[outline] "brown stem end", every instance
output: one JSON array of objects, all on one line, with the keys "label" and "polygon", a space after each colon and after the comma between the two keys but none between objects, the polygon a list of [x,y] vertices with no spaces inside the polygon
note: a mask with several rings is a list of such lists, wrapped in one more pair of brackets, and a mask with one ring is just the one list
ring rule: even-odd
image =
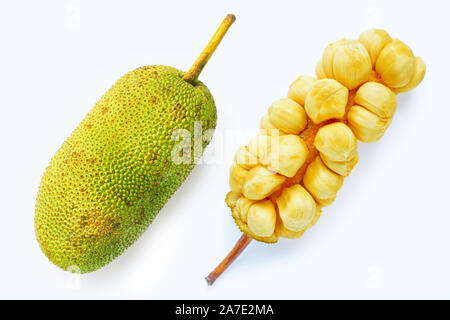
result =
[{"label": "brown stem end", "polygon": [[248,236],[245,232],[240,238],[233,248],[230,252],[222,261],[205,279],[208,285],[212,285],[216,280],[233,262],[242,252],[248,245],[251,242],[252,238]]}]

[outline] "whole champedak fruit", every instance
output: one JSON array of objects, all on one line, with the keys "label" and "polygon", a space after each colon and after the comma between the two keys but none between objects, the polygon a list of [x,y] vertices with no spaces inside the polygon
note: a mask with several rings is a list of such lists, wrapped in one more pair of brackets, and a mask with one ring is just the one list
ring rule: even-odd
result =
[{"label": "whole champedak fruit", "polygon": [[100,99],[53,157],[42,178],[37,197],[35,220],[35,228],[37,239],[42,250],[53,263],[65,270],[87,273],[101,268],[118,256],[138,238],[152,222],[156,215],[189,174],[195,165],[195,161],[210,140],[198,136],[197,129],[215,129],[217,116],[213,98],[207,87],[196,79],[229,27],[234,22],[234,16],[228,15],[202,54],[187,73],[165,66],[150,66],[139,68],[126,74]]},{"label": "whole champedak fruit", "polygon": [[180,142],[172,138],[172,133],[179,129],[194,131],[194,121],[201,121],[203,129],[214,128],[216,124],[216,111],[213,99],[206,86],[199,82],[191,84],[182,79],[183,73],[171,67],[151,66],[136,69],[122,77],[99,101],[56,153],[43,176],[37,198],[35,224],[37,238],[43,251],[52,262],[64,269],[77,265],[84,273],[100,268],[118,255],[141,235],[172,194],[186,178],[195,165],[193,161],[176,164],[172,158],[172,148]]}]

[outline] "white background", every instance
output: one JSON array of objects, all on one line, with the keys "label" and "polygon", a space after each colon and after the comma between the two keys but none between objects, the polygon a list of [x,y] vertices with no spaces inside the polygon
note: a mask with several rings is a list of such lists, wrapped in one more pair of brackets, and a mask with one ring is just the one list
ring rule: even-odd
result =
[{"label": "white background", "polygon": [[[449,136],[450,111],[449,98],[449,1],[161,1],[31,1],[2,1],[0,5],[0,137],[1,141],[0,174],[0,298],[256,298],[450,298]],[[202,280],[228,252],[240,235],[224,202],[228,187],[228,168],[234,149],[225,152],[221,163],[199,165],[158,216],[147,232],[121,256],[99,271],[76,277],[55,267],[41,252],[35,239],[33,224],[35,198],[42,173],[56,150],[89,110],[111,85],[125,73],[141,65],[164,64],[187,70],[208,41],[225,14],[236,13],[237,20],[200,77],[213,93],[218,110],[218,132],[210,150],[219,145],[217,137],[226,130],[256,131],[259,120],[273,100],[285,96],[289,85],[299,74],[313,74],[315,64],[328,43],[344,37],[354,37],[369,27],[382,27],[411,46],[427,65],[427,74],[423,83],[412,92],[400,95],[394,121],[382,140],[372,144],[359,144],[360,162],[341,190],[334,204],[326,208],[317,225],[298,240],[281,240],[275,246],[254,242],[211,288]],[[237,142],[244,145],[249,137],[240,137]]]}]

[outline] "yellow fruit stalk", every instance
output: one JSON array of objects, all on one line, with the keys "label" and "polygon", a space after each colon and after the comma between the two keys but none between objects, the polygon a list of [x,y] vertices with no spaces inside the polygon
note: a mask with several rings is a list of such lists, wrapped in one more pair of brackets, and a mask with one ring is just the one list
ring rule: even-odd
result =
[{"label": "yellow fruit stalk", "polygon": [[410,48],[398,39],[392,39],[385,30],[371,29],[361,34],[357,40],[343,39],[328,45],[316,66],[316,78],[304,74],[290,85],[287,96],[274,102],[260,122],[260,133],[246,146],[239,148],[230,170],[230,191],[225,200],[237,225],[244,234],[229,254],[205,280],[211,285],[253,239],[269,243],[277,242],[279,238],[298,238],[319,219],[323,207],[328,206],[333,202],[344,181],[358,162],[357,140],[368,143],[379,140],[390,125],[396,109],[396,94],[412,90],[423,80],[426,68],[421,58],[415,56]]}]

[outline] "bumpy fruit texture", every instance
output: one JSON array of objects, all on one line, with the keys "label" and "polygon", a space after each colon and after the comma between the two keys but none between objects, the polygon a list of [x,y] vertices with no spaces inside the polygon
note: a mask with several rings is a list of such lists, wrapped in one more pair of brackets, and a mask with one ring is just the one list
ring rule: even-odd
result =
[{"label": "bumpy fruit texture", "polygon": [[37,197],[35,224],[36,235],[41,248],[48,258],[58,266],[66,270],[70,267],[78,268],[83,273],[95,270],[105,265],[118,256],[143,233],[163,206],[188,175],[194,166],[194,152],[199,152],[198,147],[206,147],[207,141],[199,144],[194,141],[194,134],[186,140],[197,149],[189,150],[186,161],[179,164],[172,162],[172,150],[182,140],[172,139],[173,132],[177,129],[185,129],[193,133],[195,121],[201,121],[203,129],[216,128],[216,109],[212,96],[206,87],[199,80],[192,84],[183,80],[183,72],[167,66],[149,66],[136,69],[123,76],[98,102],[53,157],[43,176]]},{"label": "bumpy fruit texture", "polygon": [[236,192],[237,186],[226,196],[226,202],[231,209],[236,223],[242,231],[257,240],[272,243],[281,238],[298,238],[319,219],[323,207],[331,205],[344,181],[358,162],[357,141],[372,142],[379,140],[390,125],[397,107],[396,94],[412,90],[423,80],[426,68],[421,58],[414,56],[412,50],[398,39],[392,39],[385,30],[371,29],[361,34],[357,40],[343,39],[328,45],[316,66],[316,78],[309,76],[300,76],[290,86],[286,98],[275,101],[260,122],[260,133],[246,146],[240,148],[237,154],[248,152],[247,158],[257,164],[244,179],[237,170],[230,171],[230,181],[243,180],[243,192]]}]

